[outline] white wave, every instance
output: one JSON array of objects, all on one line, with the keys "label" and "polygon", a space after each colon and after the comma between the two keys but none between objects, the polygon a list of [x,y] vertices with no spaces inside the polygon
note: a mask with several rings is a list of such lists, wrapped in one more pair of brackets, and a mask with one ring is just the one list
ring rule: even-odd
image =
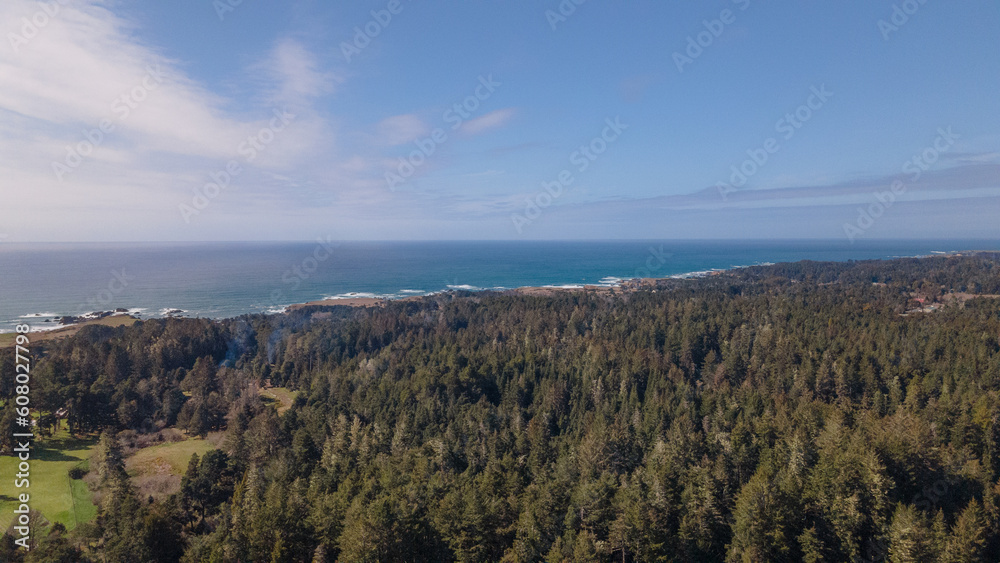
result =
[{"label": "white wave", "polygon": [[613,276],[607,276],[598,281],[600,284],[611,285],[620,283],[623,279]]},{"label": "white wave", "polygon": [[711,270],[696,271],[672,275],[668,277],[672,279],[687,279],[703,277],[710,275],[715,272],[721,271],[717,269],[709,269]]},{"label": "white wave", "polygon": [[[45,322],[44,323],[34,324],[29,324],[30,328],[29,339],[30,337],[30,333],[46,332],[70,326],[59,323]],[[0,334],[13,333],[16,329],[0,329]],[[17,323],[21,325],[25,323]],[[24,318],[23,316],[18,318]]]},{"label": "white wave", "polygon": [[322,300],[339,300],[344,299],[367,298],[375,298],[379,297],[374,293],[362,292],[350,292],[331,296],[325,296]]},{"label": "white wave", "polygon": [[38,318],[55,318],[61,316],[55,313],[30,313],[32,314],[22,315],[17,318],[25,319]]},{"label": "white wave", "polygon": [[60,323],[48,324],[43,325],[31,325],[31,332],[46,332],[56,330],[71,325],[58,324]]},{"label": "white wave", "polygon": [[544,288],[563,289],[583,289],[584,287],[583,285],[575,284],[565,284],[563,285],[547,285],[543,286]]},{"label": "white wave", "polygon": [[420,294],[427,293],[423,290],[404,289],[399,291],[399,293],[406,294]]},{"label": "white wave", "polygon": [[470,291],[479,290],[480,288],[470,285],[465,284],[459,285],[450,285],[450,284],[445,287],[454,290],[463,290]]},{"label": "white wave", "polygon": [[188,313],[188,311],[183,309],[175,308],[164,308],[159,311],[158,316],[178,315]]}]

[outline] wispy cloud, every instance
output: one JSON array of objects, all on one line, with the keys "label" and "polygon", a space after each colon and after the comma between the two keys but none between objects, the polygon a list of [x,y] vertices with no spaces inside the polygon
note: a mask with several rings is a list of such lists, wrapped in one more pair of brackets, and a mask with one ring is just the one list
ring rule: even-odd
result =
[{"label": "wispy cloud", "polygon": [[343,80],[331,71],[322,69],[317,57],[302,42],[288,38],[284,38],[276,43],[269,56],[252,70],[263,70],[266,82],[262,88],[272,92],[271,103],[280,103],[302,105],[316,98],[334,93],[338,84]]},{"label": "wispy cloud", "polygon": [[[631,145],[585,180],[574,182],[536,224],[538,236],[645,236],[667,222],[697,232],[696,219],[728,229],[751,225],[761,237],[779,228],[761,217],[774,216],[808,234],[818,218],[836,209],[835,237],[845,217],[897,177],[853,179],[851,170],[880,170],[879,156],[858,158],[856,146],[838,145],[836,130],[824,141],[822,127],[812,128],[801,144],[747,188],[720,195],[715,187],[683,194],[638,198],[634,194],[679,194],[678,178],[704,180],[704,169],[719,165],[709,153],[719,149],[684,135],[732,127],[733,138],[747,138],[746,122],[761,102],[759,93],[745,97],[747,119],[719,118],[729,101],[724,95],[695,99],[664,82],[664,73],[618,64],[605,73],[601,55],[621,41],[612,34],[606,47],[588,38],[572,45],[595,69],[567,87],[581,94],[567,98],[547,86],[567,68],[562,61],[542,61],[553,66],[500,64],[487,48],[475,53],[485,74],[476,78],[439,57],[439,41],[412,42],[422,19],[438,17],[426,10],[378,36],[378,51],[350,66],[338,55],[340,36],[328,38],[331,20],[352,12],[311,2],[294,2],[292,24],[281,18],[288,5],[257,6],[268,19],[218,22],[209,9],[197,22],[185,10],[147,30],[141,10],[115,0],[0,0],[0,224],[13,240],[210,239],[308,237],[310,228],[328,229],[330,223],[358,226],[359,237],[410,236],[512,236],[510,213],[521,210],[577,145],[576,124],[585,120],[597,94],[608,103],[629,103],[642,123]],[[909,207],[988,210],[1000,189],[1000,138],[987,131],[948,151],[917,181],[910,182],[893,213]],[[228,190],[191,224],[182,221],[177,211],[234,159],[244,168]],[[404,188],[391,192],[384,175],[412,165]],[[523,85],[548,91],[549,97],[501,86],[500,71]],[[189,24],[203,34],[190,39],[163,33]],[[295,116],[288,127],[273,129],[276,112]],[[675,98],[691,104],[692,120],[676,112]],[[359,10],[361,19],[337,23],[345,29],[366,22],[369,10]],[[46,22],[21,37],[23,19]],[[678,114],[677,130],[657,117]],[[244,149],[249,141],[260,145],[251,161]],[[684,161],[671,168],[670,155],[683,155]],[[888,130],[893,120],[871,122]],[[594,76],[608,79],[598,88]]]},{"label": "wispy cloud", "polygon": [[969,163],[923,173],[916,180],[905,174],[901,174],[816,185],[762,189],[745,189],[728,192],[723,200],[718,189],[713,187],[686,194],[651,198],[644,201],[662,208],[679,210],[694,209],[785,207],[846,204],[866,202],[870,199],[873,192],[888,189],[897,179],[906,183],[908,200],[925,200],[958,197],[992,196],[1000,193],[1000,164],[986,164],[967,158]]},{"label": "wispy cloud", "polygon": [[504,108],[486,114],[480,117],[468,120],[463,125],[461,129],[462,132],[469,135],[475,135],[503,126],[513,118],[516,114],[516,109],[512,108]]},{"label": "wispy cloud", "polygon": [[[158,48],[143,41],[134,24],[116,14],[111,4],[102,0],[81,0],[63,5],[28,39],[0,45],[0,177],[0,193],[11,206],[0,210],[0,218],[30,238],[44,237],[39,216],[61,225],[114,215],[100,238],[117,239],[113,229],[142,231],[158,227],[164,232],[176,229],[178,204],[191,199],[192,190],[210,181],[209,174],[234,159],[249,168],[262,168],[285,174],[289,181],[275,182],[273,177],[247,173],[238,182],[245,193],[283,192],[286,204],[297,200],[291,192],[302,189],[315,171],[302,164],[317,163],[321,154],[325,165],[339,158],[350,162],[351,156],[337,157],[335,129],[313,108],[320,97],[334,92],[338,81],[300,41],[279,39],[264,59],[247,67],[247,83],[259,92],[250,108],[213,92],[187,74],[184,63],[164,56]],[[245,143],[273,125],[276,114],[296,114],[294,124],[276,135],[266,134],[267,147],[251,162],[246,159]],[[29,0],[6,0],[0,4],[0,22],[20,22],[38,12],[41,5]],[[323,171],[329,183],[345,190],[355,185],[351,171],[334,164]]]},{"label": "wispy cloud", "polygon": [[419,137],[427,134],[429,128],[425,122],[414,114],[406,114],[389,117],[383,120],[376,126],[377,136],[376,144],[387,146],[395,146],[411,142]]},{"label": "wispy cloud", "polygon": [[[35,120],[34,125],[59,143],[75,141],[83,127],[96,128],[104,119],[115,125],[117,136],[140,138],[144,147],[181,154],[221,155],[228,140],[246,130],[246,124],[223,117],[220,108],[223,102],[184,76],[175,63],[134,38],[130,26],[104,7],[104,2],[69,3],[27,42],[17,48],[0,49],[0,71],[5,86],[0,92],[0,107],[6,112],[1,118],[9,125],[14,115]],[[25,0],[10,0],[0,5],[0,21],[14,22],[38,10],[39,4]]]}]

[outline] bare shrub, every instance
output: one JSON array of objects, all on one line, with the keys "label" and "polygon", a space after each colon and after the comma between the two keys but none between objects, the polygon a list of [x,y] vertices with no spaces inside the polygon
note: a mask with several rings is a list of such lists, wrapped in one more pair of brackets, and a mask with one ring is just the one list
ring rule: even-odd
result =
[{"label": "bare shrub", "polygon": [[151,496],[157,499],[163,498],[172,494],[179,492],[181,487],[181,477],[173,474],[154,474],[150,475],[142,475],[135,477],[132,481],[141,499]]}]

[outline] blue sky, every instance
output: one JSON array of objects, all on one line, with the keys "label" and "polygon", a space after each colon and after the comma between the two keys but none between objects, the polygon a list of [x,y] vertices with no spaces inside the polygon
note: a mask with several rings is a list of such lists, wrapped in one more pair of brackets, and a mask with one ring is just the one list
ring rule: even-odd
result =
[{"label": "blue sky", "polygon": [[583,1],[504,2],[381,0],[359,2],[194,0],[121,2],[98,0],[5,0],[0,13],[0,184],[0,239],[11,241],[414,239],[762,238],[918,238],[999,236],[1000,174],[1000,5],[989,0],[808,3],[729,0],[696,3]]}]

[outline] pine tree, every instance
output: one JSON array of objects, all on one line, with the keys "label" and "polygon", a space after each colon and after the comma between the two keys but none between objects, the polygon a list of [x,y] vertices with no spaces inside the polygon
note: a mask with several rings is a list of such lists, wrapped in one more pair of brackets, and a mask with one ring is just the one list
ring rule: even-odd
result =
[{"label": "pine tree", "polygon": [[781,561],[791,561],[791,549],[795,544],[791,532],[794,525],[789,503],[766,469],[758,471],[742,489],[738,495],[734,512],[733,536],[727,560],[732,562]]},{"label": "pine tree", "polygon": [[891,563],[917,563],[936,560],[937,556],[935,552],[933,535],[926,518],[911,505],[901,505],[896,510],[892,521],[889,538],[889,554]]},{"label": "pine tree", "polygon": [[987,532],[981,506],[974,498],[960,514],[953,527],[945,549],[943,563],[953,563],[983,561]]},{"label": "pine tree", "polygon": [[144,562],[152,560],[152,554],[145,542],[145,510],[136,495],[127,475],[122,474],[111,476],[100,510],[99,521],[103,530],[103,547],[102,552],[109,561],[126,561]]}]

